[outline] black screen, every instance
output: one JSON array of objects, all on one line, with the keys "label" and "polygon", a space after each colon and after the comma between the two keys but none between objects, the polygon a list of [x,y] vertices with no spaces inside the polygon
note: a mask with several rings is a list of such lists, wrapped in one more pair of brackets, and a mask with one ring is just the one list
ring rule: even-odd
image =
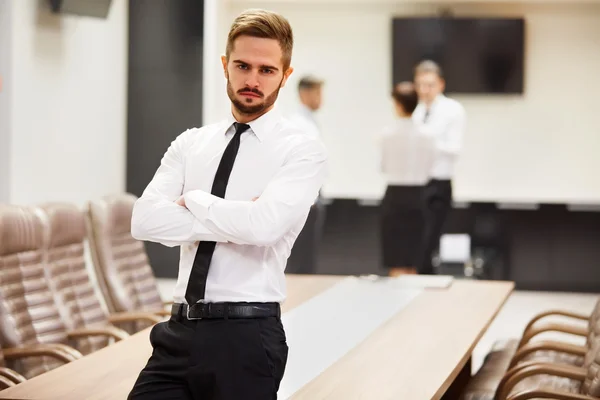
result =
[{"label": "black screen", "polygon": [[524,19],[486,18],[452,18],[394,18],[393,23],[393,83],[413,79],[414,66],[424,59],[436,61],[442,68],[446,82],[446,93],[523,93],[524,34]]},{"label": "black screen", "polygon": [[61,13],[100,18],[107,18],[110,8],[112,0],[50,0],[51,10],[56,13]]}]

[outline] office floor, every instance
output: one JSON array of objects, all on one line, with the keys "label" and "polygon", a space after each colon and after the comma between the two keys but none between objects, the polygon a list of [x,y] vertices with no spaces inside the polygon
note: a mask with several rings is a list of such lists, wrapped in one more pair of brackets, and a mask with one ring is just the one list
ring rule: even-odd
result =
[{"label": "office floor", "polygon": [[[516,291],[511,296],[475,349],[473,355],[473,370],[476,371],[480,366],[485,356],[495,341],[501,339],[517,337],[531,318],[538,313],[552,309],[569,310],[580,313],[589,314],[600,295],[575,293],[539,292]],[[162,296],[166,299],[171,297],[176,281],[172,279],[159,279],[158,282]],[[549,339],[558,338],[575,343],[583,343],[582,340],[556,334],[547,334],[539,337]]]}]

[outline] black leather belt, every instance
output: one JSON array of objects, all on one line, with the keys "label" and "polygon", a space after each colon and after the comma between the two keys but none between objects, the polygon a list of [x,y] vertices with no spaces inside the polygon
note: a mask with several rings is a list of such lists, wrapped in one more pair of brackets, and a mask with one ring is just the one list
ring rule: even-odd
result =
[{"label": "black leather belt", "polygon": [[203,319],[244,318],[254,318],[281,317],[280,303],[258,303],[236,302],[224,302],[222,303],[196,303],[189,308],[187,304],[177,303],[172,304],[171,313],[174,316],[180,316],[190,320]]}]

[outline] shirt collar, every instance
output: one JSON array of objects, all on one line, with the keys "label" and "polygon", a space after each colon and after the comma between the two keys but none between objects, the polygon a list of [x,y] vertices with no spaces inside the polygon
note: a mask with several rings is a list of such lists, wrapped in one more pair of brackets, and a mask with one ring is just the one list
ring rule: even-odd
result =
[{"label": "shirt collar", "polygon": [[433,102],[432,103],[430,107],[431,108],[435,107],[439,103],[444,101],[445,96],[442,92],[442,94],[437,95]]},{"label": "shirt collar", "polygon": [[[416,110],[416,115],[421,115],[419,113],[425,114],[432,111],[440,102],[442,102],[445,97],[445,95],[444,94],[440,94],[436,96],[436,97],[429,107],[423,102],[421,100],[418,104],[418,110]],[[415,113],[412,114],[415,115]]]},{"label": "shirt collar", "polygon": [[300,112],[304,114],[312,116],[313,114],[313,110],[312,110],[307,106],[304,104],[300,104]]},{"label": "shirt collar", "polygon": [[307,119],[313,122],[313,123],[317,124],[316,115],[315,111],[314,111],[307,106],[301,103],[299,113]]},{"label": "shirt collar", "polygon": [[[258,118],[248,123],[252,131],[257,137],[261,142],[266,139],[268,135],[272,133],[280,120],[281,116],[279,111],[275,105],[269,112],[264,114]],[[232,113],[228,118],[228,128],[236,121]]]}]

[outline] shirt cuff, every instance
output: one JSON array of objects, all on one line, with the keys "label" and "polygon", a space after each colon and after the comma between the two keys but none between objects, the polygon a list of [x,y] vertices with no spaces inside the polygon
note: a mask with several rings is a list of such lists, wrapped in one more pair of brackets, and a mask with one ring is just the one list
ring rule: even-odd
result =
[{"label": "shirt cuff", "polygon": [[208,193],[201,190],[195,190],[187,192],[184,196],[186,206],[195,217],[201,221],[203,221],[207,218],[210,206],[217,200],[221,198]]}]

